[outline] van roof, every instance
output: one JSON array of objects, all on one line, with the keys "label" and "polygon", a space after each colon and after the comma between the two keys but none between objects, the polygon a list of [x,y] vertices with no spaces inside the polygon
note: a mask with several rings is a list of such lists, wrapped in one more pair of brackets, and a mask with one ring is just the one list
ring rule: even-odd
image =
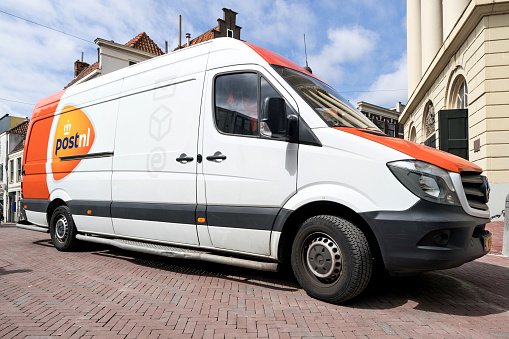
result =
[{"label": "van roof", "polygon": [[256,52],[267,62],[272,65],[276,65],[281,66],[292,69],[311,76],[314,77],[323,82],[322,80],[316,77],[316,76],[309,72],[301,66],[290,60],[276,53],[269,50],[256,45],[251,44],[244,41],[243,42]]},{"label": "van roof", "polygon": [[[196,48],[204,47],[215,42],[222,44],[226,43],[233,46],[237,45],[236,49],[240,48],[238,44],[246,46],[253,51],[266,62],[271,65],[275,65],[289,68],[313,77],[323,82],[322,80],[318,78],[296,63],[278,54],[262,47],[243,41],[224,37],[215,39],[182,49],[150,59],[138,64],[139,65],[151,62],[157,59],[164,58],[175,53],[180,53],[189,51]],[[50,114],[52,109],[55,110],[58,103],[64,92],[70,90],[69,88],[42,99],[37,103],[33,111],[32,119],[36,119]],[[104,76],[110,76],[108,74]]]}]

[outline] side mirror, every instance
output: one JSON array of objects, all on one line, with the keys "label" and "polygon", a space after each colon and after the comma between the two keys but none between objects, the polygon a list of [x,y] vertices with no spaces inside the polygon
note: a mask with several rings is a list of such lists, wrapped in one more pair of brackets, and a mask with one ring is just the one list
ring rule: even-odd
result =
[{"label": "side mirror", "polygon": [[284,99],[277,97],[270,97],[265,99],[263,106],[261,123],[262,121],[261,131],[262,135],[278,138],[285,138],[290,142],[297,142],[298,138],[298,123],[299,119],[298,116],[293,114],[287,115],[286,107],[286,103]]},{"label": "side mirror", "polygon": [[287,131],[286,136],[288,141],[292,143],[298,143],[299,141],[299,118],[296,114],[292,114],[287,117]]},{"label": "side mirror", "polygon": [[274,137],[283,137],[286,133],[286,107],[285,100],[281,98],[275,97],[269,97],[264,100],[263,106],[262,117],[262,126],[261,130],[263,135]]}]

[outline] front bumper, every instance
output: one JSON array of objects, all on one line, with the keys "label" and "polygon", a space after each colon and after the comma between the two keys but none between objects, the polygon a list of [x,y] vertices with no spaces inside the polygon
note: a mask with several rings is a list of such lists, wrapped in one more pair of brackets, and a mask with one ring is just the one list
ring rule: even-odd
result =
[{"label": "front bumper", "polygon": [[421,200],[409,209],[404,211],[382,211],[361,213],[361,215],[371,228],[376,236],[384,263],[388,271],[394,275],[401,275],[456,267],[487,254],[485,250],[484,240],[492,235],[484,229],[484,225],[490,220],[467,215],[461,207],[441,205]]}]

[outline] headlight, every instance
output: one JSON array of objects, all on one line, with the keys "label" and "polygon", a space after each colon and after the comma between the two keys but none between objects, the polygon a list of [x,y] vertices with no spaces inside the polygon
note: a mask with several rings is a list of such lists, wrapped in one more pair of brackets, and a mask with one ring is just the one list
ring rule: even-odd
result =
[{"label": "headlight", "polygon": [[414,194],[419,197],[428,201],[443,204],[460,206],[460,203],[449,175],[446,170],[431,164],[424,162],[412,160],[389,162],[387,165],[391,171],[402,184]]}]

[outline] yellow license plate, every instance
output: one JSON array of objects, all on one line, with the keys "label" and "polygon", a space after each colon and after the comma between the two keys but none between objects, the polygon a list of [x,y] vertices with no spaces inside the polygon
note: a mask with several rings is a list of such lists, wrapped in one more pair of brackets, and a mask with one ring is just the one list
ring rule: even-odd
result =
[{"label": "yellow license plate", "polygon": [[488,236],[483,238],[483,240],[484,252],[486,253],[490,251],[492,246],[492,236],[490,235]]}]

